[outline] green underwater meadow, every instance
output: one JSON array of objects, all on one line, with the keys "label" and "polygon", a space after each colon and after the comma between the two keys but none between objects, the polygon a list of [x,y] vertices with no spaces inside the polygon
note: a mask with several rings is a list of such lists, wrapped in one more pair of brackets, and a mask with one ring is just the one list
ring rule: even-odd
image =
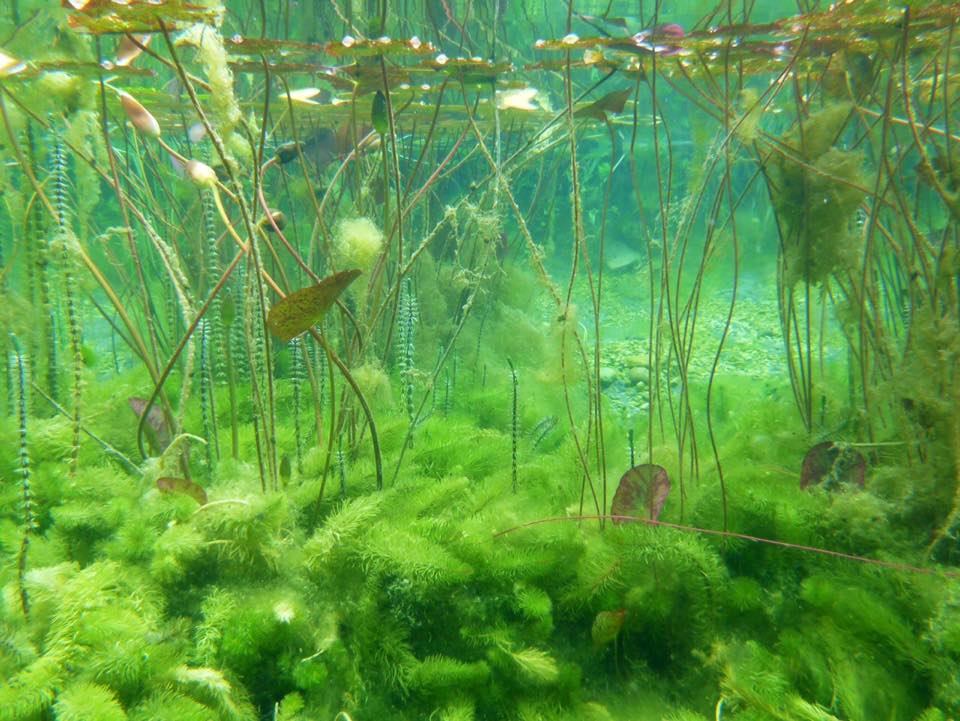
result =
[{"label": "green underwater meadow", "polygon": [[11,0],[0,6],[0,319],[4,364],[0,410],[0,721],[960,721],[960,112],[960,3],[784,0]]}]

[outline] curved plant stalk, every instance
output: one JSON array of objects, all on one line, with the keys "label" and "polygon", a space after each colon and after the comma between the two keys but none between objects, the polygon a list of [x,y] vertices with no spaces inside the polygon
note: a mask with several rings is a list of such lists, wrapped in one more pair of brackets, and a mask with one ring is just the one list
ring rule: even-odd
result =
[{"label": "curved plant stalk", "polygon": [[148,456],[144,443],[144,435],[146,420],[152,407],[162,390],[163,386],[199,324],[230,277],[241,259],[246,255],[248,248],[244,245],[228,265],[218,281],[190,323],[160,375],[154,389],[148,399],[140,416],[136,433],[137,447],[143,458]]},{"label": "curved plant stalk", "polygon": [[[691,526],[652,519],[641,516],[607,514],[603,520],[641,523],[645,525],[701,535],[713,536],[775,546],[781,548],[831,557],[879,567],[895,571],[956,579],[960,579],[960,572],[893,562],[851,554],[824,548],[793,543],[729,531]],[[602,520],[597,516],[585,515],[542,518],[493,533],[494,539],[529,528],[545,524],[589,520]]]},{"label": "curved plant stalk", "polygon": [[[569,316],[563,315],[564,299],[550,277],[543,262],[542,252],[532,237],[521,210],[508,184],[499,189],[506,198],[510,205],[528,250],[530,258],[538,277],[550,295],[558,311],[561,311],[561,321],[566,326]],[[590,470],[590,465],[587,455],[588,450],[580,437],[568,391],[565,393],[565,403],[572,436],[587,486],[590,491],[597,511],[600,512],[600,503]],[[468,122],[484,157],[491,170],[491,178],[499,177],[496,167],[496,162],[486,145],[464,91],[464,104]],[[589,367],[582,339],[578,330],[571,327],[571,332],[584,363],[585,369]],[[566,359],[561,357],[562,371],[566,389]]]}]

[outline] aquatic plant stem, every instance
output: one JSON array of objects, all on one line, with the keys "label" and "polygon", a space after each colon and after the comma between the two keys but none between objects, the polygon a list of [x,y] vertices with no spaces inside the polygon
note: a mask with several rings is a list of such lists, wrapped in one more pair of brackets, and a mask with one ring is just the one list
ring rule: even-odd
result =
[{"label": "aquatic plant stem", "polygon": [[[205,129],[230,179],[235,192],[235,197],[249,242],[249,249],[255,273],[254,277],[256,291],[257,309],[262,325],[266,328],[267,316],[267,304],[262,280],[265,275],[252,216],[244,197],[241,183],[229,161],[225,146],[200,104],[195,89],[182,64],[170,35],[169,29],[164,21],[158,17],[157,22],[163,35],[168,51],[193,107]],[[267,446],[264,450],[268,459],[271,487],[276,487],[278,482],[275,446],[275,430],[273,423],[275,416],[275,401],[272,363],[266,361],[267,409],[260,408],[259,414],[264,420],[264,433]],[[251,373],[251,381],[255,403],[261,403],[256,375]],[[264,333],[262,353],[269,359],[271,344],[269,336]],[[222,210],[222,200],[218,206],[222,216],[226,215]],[[266,479],[262,478],[262,483],[266,484]]]},{"label": "aquatic plant stem", "polygon": [[506,359],[510,369],[512,393],[511,414],[511,461],[512,483],[512,490],[515,495],[518,491],[518,470],[517,466],[518,458],[519,423],[518,416],[518,377],[511,358]]},{"label": "aquatic plant stem", "polygon": [[[562,310],[564,306],[564,300],[549,274],[544,264],[542,251],[535,242],[516,199],[507,184],[501,190],[507,198],[527,247],[531,262],[541,282],[551,297],[557,309]],[[572,438],[577,451],[577,455],[593,499],[596,510],[600,513],[600,503],[592,478],[585,450],[578,431],[569,394],[565,394],[565,405]],[[496,163],[485,143],[483,135],[480,131],[466,97],[465,87],[461,84],[464,94],[464,104],[468,122],[484,157],[491,168],[491,177],[499,177],[496,168]],[[574,327],[571,331],[584,362],[585,368],[590,366],[586,361],[586,354],[580,334]],[[561,316],[560,322],[567,324],[570,319],[566,316]],[[562,357],[561,362],[566,363]]]},{"label": "aquatic plant stem", "polygon": [[[131,349],[141,359],[154,382],[158,379],[157,371],[150,354],[140,334],[129,315],[124,305],[106,278],[82,246],[78,244],[77,251],[84,265],[107,296],[128,331]],[[49,130],[50,126],[24,105],[0,82],[0,110],[12,149],[24,173],[39,199],[54,217],[56,213],[54,207],[23,157],[9,124],[9,120],[3,95],[10,97],[22,111],[43,127]],[[64,144],[96,169],[96,165],[75,146],[64,140]],[[97,169],[102,178],[110,182],[110,177],[101,170]],[[130,208],[140,220],[143,216],[134,208]],[[122,193],[118,183],[115,187],[119,197]],[[169,413],[169,405],[164,396],[164,403]]]},{"label": "aquatic plant stem", "polygon": [[188,327],[160,375],[152,393],[145,404],[137,425],[136,438],[138,449],[144,459],[148,457],[144,443],[144,433],[146,420],[152,407],[161,391],[163,386],[173,369],[180,355],[186,346],[200,322],[204,317],[219,292],[225,285],[240,261],[247,254],[247,246],[244,244],[227,267]]},{"label": "aquatic plant stem", "polygon": [[337,367],[346,381],[350,386],[358,400],[365,415],[370,431],[374,457],[377,490],[383,490],[383,480],[382,455],[376,426],[372,412],[360,388],[347,367],[330,346],[323,334],[312,327],[309,332],[321,345],[329,358]]},{"label": "aquatic plant stem", "polygon": [[30,459],[28,445],[28,426],[27,373],[26,362],[16,336],[10,331],[9,336],[14,352],[16,390],[17,395],[18,431],[19,446],[18,453],[19,472],[21,477],[21,485],[23,509],[23,532],[17,556],[17,584],[21,608],[25,618],[29,621],[30,613],[29,597],[25,582],[27,558],[31,538],[34,528],[32,501]]},{"label": "aquatic plant stem", "polygon": [[[105,440],[81,424],[79,429],[102,448],[107,456],[116,460],[121,467],[133,477],[141,478],[143,473],[134,462]],[[34,382],[30,382],[31,388],[45,400],[57,413],[70,420],[74,419],[72,413],[58,403]]]},{"label": "aquatic plant stem", "polygon": [[[328,356],[335,364],[355,394],[365,415],[370,430],[375,462],[378,490],[383,488],[382,456],[375,421],[371,410],[361,390],[351,374],[348,368],[332,349],[322,335],[312,328],[309,332],[323,347]],[[281,298],[287,296],[282,290],[264,270],[261,276]],[[246,247],[242,240],[230,224],[226,226],[236,242],[244,248]],[[225,223],[229,222],[218,195],[214,194],[215,201]],[[331,432],[333,432],[334,423],[331,423]],[[323,477],[325,482],[326,476],[326,470]]]},{"label": "aquatic plant stem", "polygon": [[[816,547],[782,541],[730,531],[697,527],[651,519],[639,516],[606,514],[604,520],[627,522],[632,522],[684,532],[746,541],[832,557],[904,572],[960,579],[960,572],[929,568],[887,561]],[[542,518],[493,533],[494,539],[532,527],[551,523],[570,522],[579,522],[585,520],[600,520],[596,515],[574,515]]]}]

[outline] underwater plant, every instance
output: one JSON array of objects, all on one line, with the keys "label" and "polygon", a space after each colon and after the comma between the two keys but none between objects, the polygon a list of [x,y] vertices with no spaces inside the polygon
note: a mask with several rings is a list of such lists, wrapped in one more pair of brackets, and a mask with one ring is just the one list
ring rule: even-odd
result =
[{"label": "underwater plant", "polygon": [[0,302],[7,396],[0,424],[0,721],[286,720],[607,721],[946,721],[960,717],[960,179],[956,108],[958,3],[612,1],[607,3],[194,0],[11,0],[0,8]]}]

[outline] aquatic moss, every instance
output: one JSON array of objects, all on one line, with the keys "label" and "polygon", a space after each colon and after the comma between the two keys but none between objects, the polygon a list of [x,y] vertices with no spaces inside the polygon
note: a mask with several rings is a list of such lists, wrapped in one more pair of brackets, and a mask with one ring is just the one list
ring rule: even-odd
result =
[{"label": "aquatic moss", "polygon": [[369,218],[363,217],[342,220],[336,227],[332,249],[334,259],[339,269],[358,268],[367,272],[380,255],[383,245],[383,233]]},{"label": "aquatic moss", "polygon": [[774,205],[781,221],[783,257],[787,284],[791,286],[797,282],[820,283],[828,279],[832,273],[855,266],[863,240],[852,224],[855,211],[864,198],[862,171],[864,160],[862,152],[843,148],[839,140],[852,108],[849,104],[839,103],[828,106],[807,118],[784,139],[790,154],[775,156],[772,161],[771,190]]}]

